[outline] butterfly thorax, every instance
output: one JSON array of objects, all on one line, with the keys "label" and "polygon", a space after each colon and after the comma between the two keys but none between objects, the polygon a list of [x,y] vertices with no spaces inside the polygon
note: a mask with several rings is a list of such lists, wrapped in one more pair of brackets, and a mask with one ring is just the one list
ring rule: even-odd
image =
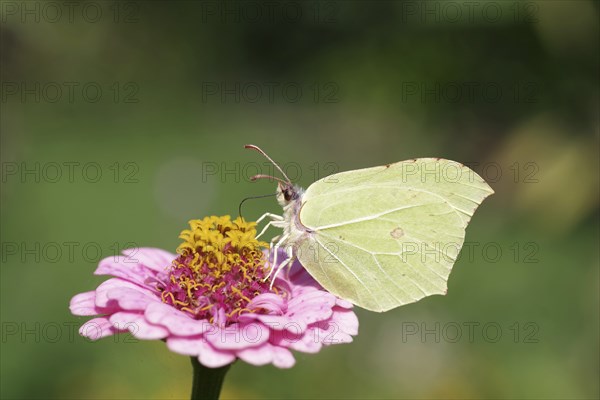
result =
[{"label": "butterfly thorax", "polygon": [[299,215],[302,205],[302,200],[305,190],[298,186],[279,187],[278,200],[283,208],[283,215],[284,219],[283,234],[286,238],[285,243],[294,243],[298,238],[306,233],[306,229],[302,224],[300,220]]}]

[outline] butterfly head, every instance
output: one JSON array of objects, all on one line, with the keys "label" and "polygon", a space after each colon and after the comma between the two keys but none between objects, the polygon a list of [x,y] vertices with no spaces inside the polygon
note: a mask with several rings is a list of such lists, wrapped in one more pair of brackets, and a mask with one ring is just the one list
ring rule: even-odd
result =
[{"label": "butterfly head", "polygon": [[284,182],[279,182],[277,190],[277,200],[280,205],[284,207],[291,203],[300,198],[303,191],[299,186],[296,186],[290,183]]}]

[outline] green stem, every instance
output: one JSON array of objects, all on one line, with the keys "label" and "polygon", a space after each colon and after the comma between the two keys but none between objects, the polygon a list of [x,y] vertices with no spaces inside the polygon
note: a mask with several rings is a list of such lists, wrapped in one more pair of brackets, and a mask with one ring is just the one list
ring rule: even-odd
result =
[{"label": "green stem", "polygon": [[198,361],[197,357],[191,357],[191,360],[193,368],[193,382],[191,398],[193,400],[218,400],[221,389],[225,376],[231,365],[231,364],[218,368],[209,368],[204,366]]}]

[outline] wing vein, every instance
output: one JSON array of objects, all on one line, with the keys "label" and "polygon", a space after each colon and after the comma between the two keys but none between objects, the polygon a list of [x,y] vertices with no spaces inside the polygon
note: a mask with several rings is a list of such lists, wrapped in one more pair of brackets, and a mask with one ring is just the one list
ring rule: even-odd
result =
[{"label": "wing vein", "polygon": [[[415,301],[418,300],[409,293],[404,289],[397,284],[381,266],[377,258],[374,254],[371,254],[371,255],[375,261],[378,267],[384,274],[394,285],[395,286],[403,292],[407,294],[411,299]],[[393,298],[400,302],[400,303],[404,303],[399,299],[391,292],[384,286],[387,292],[391,294]],[[414,282],[409,276],[409,280],[412,282],[424,293],[423,291],[416,282]]]},{"label": "wing vein", "polygon": [[[379,255],[384,255],[395,256],[399,258],[401,263],[406,263],[420,276],[424,279],[433,284],[430,279],[422,275],[415,267],[402,257],[403,251],[396,253],[381,252],[371,251],[355,244],[341,239],[335,238],[329,235],[323,233],[322,235],[334,241],[341,242],[366,253],[372,256],[381,272],[399,289],[406,293],[410,297],[414,300],[417,300],[396,283],[396,281],[383,269],[376,256]],[[447,280],[445,278],[427,264],[423,263],[425,267],[442,280]],[[408,277],[423,293],[426,293],[412,278]],[[399,300],[393,293],[388,291],[388,293],[397,300]],[[427,243],[414,239],[426,245]],[[429,256],[426,252],[425,256]],[[433,259],[434,263],[437,260]],[[439,264],[443,266],[440,262]]]},{"label": "wing vein", "polygon": [[420,204],[400,207],[377,214],[359,218],[352,220],[342,222],[314,228],[312,229],[319,230],[323,230],[338,227],[371,220],[379,218],[385,215],[393,213],[399,211],[412,208],[419,207],[432,204],[437,204],[435,203],[424,203]]},{"label": "wing vein", "polygon": [[333,257],[353,275],[356,280],[363,286],[375,301],[376,304],[380,304],[377,298],[374,294],[369,288],[351,269],[338,257],[325,246],[320,241],[317,237],[315,237],[315,241],[328,253]]}]

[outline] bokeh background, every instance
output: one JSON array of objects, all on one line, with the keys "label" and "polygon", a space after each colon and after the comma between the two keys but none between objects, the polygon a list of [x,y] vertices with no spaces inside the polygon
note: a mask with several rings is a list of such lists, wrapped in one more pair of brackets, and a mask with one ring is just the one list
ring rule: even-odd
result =
[{"label": "bokeh background", "polygon": [[[106,278],[91,275],[99,259],[128,246],[153,246],[174,250],[189,218],[236,213],[243,197],[273,193],[273,183],[248,181],[257,166],[270,172],[258,154],[242,149],[245,143],[261,145],[303,187],[330,173],[427,156],[445,157],[471,165],[497,192],[478,209],[467,231],[468,251],[464,250],[450,278],[448,296],[435,296],[381,315],[359,310],[360,333],[352,344],[328,348],[315,355],[297,354],[297,365],[289,371],[235,363],[223,388],[223,398],[525,398],[598,399],[599,351],[598,153],[599,145],[599,3],[590,1],[474,2],[431,1],[221,2],[210,1],[68,2],[1,1],[1,146],[2,168],[1,219],[1,398],[40,398],[187,398],[192,373],[188,358],[169,352],[162,342],[135,341],[123,336],[92,343],[77,336],[77,328],[85,319],[71,316],[67,305],[74,294],[94,288]],[[272,197],[245,202],[243,213],[248,218],[280,210]]]}]

